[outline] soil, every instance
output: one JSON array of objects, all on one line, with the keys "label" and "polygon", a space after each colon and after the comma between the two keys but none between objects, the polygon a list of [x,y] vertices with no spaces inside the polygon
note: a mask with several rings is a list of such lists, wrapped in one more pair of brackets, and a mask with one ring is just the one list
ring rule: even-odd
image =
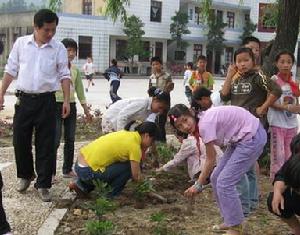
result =
[{"label": "soil", "polygon": [[[196,197],[194,201],[189,200],[183,196],[184,190],[191,185],[184,167],[180,167],[171,173],[163,173],[157,174],[153,166],[153,162],[146,162],[144,173],[145,177],[152,179],[153,186],[157,193],[166,198],[168,202],[164,203],[157,199],[150,197],[145,197],[144,201],[144,205],[137,205],[133,195],[133,189],[130,187],[126,187],[121,196],[115,199],[118,206],[116,212],[104,215],[105,219],[112,221],[117,226],[113,234],[138,235],[158,234],[171,235],[179,234],[182,235],[206,235],[221,234],[212,231],[212,226],[222,222],[219,212],[214,200],[211,188],[207,189]],[[268,212],[266,204],[268,193],[272,190],[272,186],[267,175],[269,170],[263,168],[262,171],[265,175],[261,175],[259,181],[262,194],[259,208],[247,220],[246,232],[250,235],[286,235],[289,231],[288,227],[284,224],[275,216]],[[54,206],[57,208],[70,208],[61,222],[55,234],[59,235],[72,234],[87,234],[85,225],[88,221],[97,219],[95,214],[86,208],[86,203],[92,202],[97,198],[93,194],[91,199],[77,199],[73,202],[68,200],[61,200]],[[93,140],[101,135],[101,117],[96,117],[92,123],[86,123],[82,117],[79,117],[77,124],[76,141],[86,141]],[[11,119],[0,120],[0,147],[8,146],[12,146],[12,124]],[[150,219],[152,214],[162,213],[166,218],[164,223],[154,222]],[[173,133],[172,128],[168,126],[167,133]]]},{"label": "soil", "polygon": [[[213,231],[212,226],[221,222],[220,214],[213,198],[212,189],[208,188],[193,200],[188,199],[183,196],[184,191],[190,184],[185,169],[181,168],[171,173],[164,173],[156,174],[152,168],[143,173],[152,180],[155,191],[167,199],[167,203],[163,203],[155,198],[146,197],[144,201],[146,206],[141,209],[137,209],[136,202],[134,198],[132,188],[127,186],[121,196],[115,199],[118,206],[117,210],[113,213],[105,215],[105,219],[112,221],[117,226],[113,234],[139,235],[158,234],[198,235],[200,234],[207,235],[220,234]],[[258,210],[247,219],[246,228],[246,234],[253,235],[284,235],[288,234],[289,229],[277,218],[268,212],[266,205],[267,196],[272,187],[267,176],[261,174],[260,181],[260,185],[262,192],[261,201]],[[66,234],[66,230],[70,234],[88,234],[85,230],[85,225],[88,220],[92,220],[96,218],[93,212],[85,209],[85,203],[95,200],[95,198],[88,200],[76,199],[65,216],[55,234],[59,235]],[[166,216],[166,220],[162,226],[157,222],[150,221],[151,215],[161,213]]]}]

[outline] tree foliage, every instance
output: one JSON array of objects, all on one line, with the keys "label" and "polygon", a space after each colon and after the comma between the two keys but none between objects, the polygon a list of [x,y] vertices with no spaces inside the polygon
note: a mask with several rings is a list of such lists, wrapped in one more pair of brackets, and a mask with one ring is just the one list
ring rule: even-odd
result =
[{"label": "tree foliage", "polygon": [[247,37],[251,36],[254,31],[256,30],[257,26],[257,24],[254,24],[251,20],[247,20],[245,23],[245,26],[243,28],[243,33],[240,37],[241,41],[242,40]]},{"label": "tree foliage", "polygon": [[130,4],[130,0],[107,0],[106,2],[106,6],[105,15],[111,17],[111,19],[115,22],[118,18],[119,17],[122,22],[126,22],[127,18],[127,14],[126,11],[125,6]]},{"label": "tree foliage", "polygon": [[188,15],[184,12],[180,11],[176,11],[175,15],[171,17],[172,22],[173,21],[170,25],[170,33],[173,40],[176,40],[177,46],[178,48],[183,49],[187,47],[188,45],[188,43],[184,41],[183,42],[182,36],[186,34],[190,34],[190,32],[187,25],[188,23]]},{"label": "tree foliage", "polygon": [[61,8],[62,4],[62,0],[49,0],[48,8],[54,12],[59,12]]},{"label": "tree foliage", "polygon": [[269,46],[268,51],[263,57],[263,71],[269,76],[273,74],[276,70],[274,64],[275,58],[278,52],[283,49],[291,51],[293,53],[295,49],[298,38],[299,31],[300,11],[300,0],[279,0],[278,5],[278,18],[275,38],[271,45]]},{"label": "tree foliage", "polygon": [[215,51],[216,52],[222,53],[225,46],[224,42],[225,40],[223,36],[224,36],[224,28],[225,28],[227,24],[222,21],[222,19],[218,19],[214,13],[210,13],[207,24],[208,24],[209,29],[207,35],[207,42],[208,40],[207,47],[207,51],[211,52],[211,53]]},{"label": "tree foliage", "polygon": [[142,37],[145,33],[143,29],[142,28],[144,27],[144,23],[140,20],[140,18],[134,15],[128,17],[126,21],[124,23],[124,28],[123,30],[126,35],[128,39],[127,50],[126,49],[128,57],[132,59],[132,62],[134,55],[142,55],[144,51],[143,50],[143,46]]}]

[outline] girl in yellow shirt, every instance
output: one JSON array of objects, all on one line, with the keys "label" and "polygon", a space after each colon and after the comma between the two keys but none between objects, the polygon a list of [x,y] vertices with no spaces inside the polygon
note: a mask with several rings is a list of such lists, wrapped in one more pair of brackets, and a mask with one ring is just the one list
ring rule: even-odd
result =
[{"label": "girl in yellow shirt", "polygon": [[158,130],[156,124],[152,122],[143,122],[135,128],[135,131],[131,131],[123,130],[102,136],[89,144],[81,148],[75,168],[78,178],[76,182],[71,182],[69,185],[70,190],[75,192],[80,196],[85,196],[94,189],[93,180],[100,180],[109,184],[112,190],[108,196],[110,197],[114,197],[120,194],[124,187],[127,181],[131,178],[135,181],[139,181],[141,178],[140,163],[142,152],[151,146],[157,136]]}]

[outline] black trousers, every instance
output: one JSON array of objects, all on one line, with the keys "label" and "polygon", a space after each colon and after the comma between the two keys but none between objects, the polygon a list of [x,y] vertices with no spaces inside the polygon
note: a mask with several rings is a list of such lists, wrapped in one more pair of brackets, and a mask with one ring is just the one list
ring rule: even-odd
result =
[{"label": "black trousers", "polygon": [[[63,126],[64,138],[64,142],[63,169],[62,167],[63,174],[67,174],[71,172],[72,171],[74,156],[74,147],[75,137],[77,114],[76,104],[74,103],[70,103],[70,114],[67,118],[63,119],[61,116],[63,103],[57,102],[56,105],[56,136],[55,141],[56,157],[57,155],[57,149],[59,149],[62,132],[62,128]],[[54,162],[53,176],[54,175],[56,175],[56,163],[57,159],[55,157]]]},{"label": "black trousers", "polygon": [[32,137],[34,132],[35,140],[34,138],[36,156],[35,157],[35,170],[37,174],[37,179],[34,186],[37,188],[51,188],[51,180],[53,168],[53,162],[55,158],[55,138],[56,116],[56,102],[54,93],[46,93],[48,94],[36,95],[22,95],[19,97],[20,103],[15,105],[15,112],[13,126],[13,140],[17,169],[17,178],[31,179],[34,175],[34,172],[32,148]]},{"label": "black trousers", "polygon": [[6,215],[3,207],[2,200],[2,194],[3,182],[1,172],[0,173],[0,234],[4,234],[10,232],[10,227],[6,219]]},{"label": "black trousers", "polygon": [[280,209],[281,214],[280,216],[274,213],[272,209],[272,202],[274,193],[272,191],[269,195],[267,201],[268,208],[270,212],[282,218],[288,219],[289,218],[296,214],[296,215],[300,216],[300,195],[294,192],[289,187],[284,191],[283,195],[284,199],[284,210],[282,210]]},{"label": "black trousers", "polygon": [[[157,115],[156,119],[155,121],[159,128],[159,136],[157,137],[157,141],[164,142],[166,142],[166,133],[165,126],[167,121],[167,117],[169,116],[167,116],[170,106],[170,102],[169,102],[167,110],[162,114]],[[170,101],[170,96],[169,99]]]}]

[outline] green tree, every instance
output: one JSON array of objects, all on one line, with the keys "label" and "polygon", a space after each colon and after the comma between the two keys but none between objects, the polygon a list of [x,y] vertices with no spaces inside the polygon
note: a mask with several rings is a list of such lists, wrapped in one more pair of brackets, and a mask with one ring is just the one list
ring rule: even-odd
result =
[{"label": "green tree", "polygon": [[278,0],[278,18],[277,22],[276,35],[274,40],[269,47],[268,52],[264,55],[263,60],[263,70],[267,75],[271,75],[275,73],[275,68],[274,63],[276,55],[280,50],[285,49],[290,50],[288,51],[294,52],[298,38],[299,31],[300,11],[300,0]]},{"label": "green tree", "polygon": [[119,16],[122,22],[126,22],[127,18],[127,14],[126,11],[125,6],[128,6],[130,2],[130,0],[107,0],[106,2],[106,6],[105,15],[111,17],[111,19],[115,22]]},{"label": "green tree", "polygon": [[[220,54],[222,54],[225,47],[224,40],[225,42],[224,35],[224,28],[225,28],[227,24],[225,23],[214,14],[214,12],[211,12],[207,21],[208,28],[207,39],[207,48],[206,46],[208,60],[212,59],[214,56],[220,56]],[[212,70],[212,68],[209,69]]]},{"label": "green tree", "polygon": [[241,41],[242,40],[247,37],[251,36],[254,31],[256,30],[257,26],[257,24],[254,24],[251,20],[247,20],[245,23],[245,26],[243,28],[243,33],[240,37]]},{"label": "green tree", "polygon": [[173,21],[170,25],[170,33],[173,40],[176,41],[177,45],[177,48],[184,49],[188,46],[188,43],[182,40],[183,35],[189,34],[191,33],[188,29],[188,25],[187,27],[188,21],[188,15],[184,12],[180,11],[176,11],[175,15],[171,17],[172,22]]},{"label": "green tree", "polygon": [[62,4],[62,0],[49,0],[48,8],[54,12],[59,12],[61,9]]},{"label": "green tree", "polygon": [[140,18],[134,15],[133,15],[129,17],[128,17],[126,21],[124,23],[124,28],[123,30],[126,35],[128,39],[127,48],[126,52],[128,56],[131,60],[131,70],[132,72],[133,62],[133,57],[136,55],[143,55],[144,53],[143,46],[142,37],[145,33],[143,29],[142,28],[144,27],[144,23],[140,20]]}]

